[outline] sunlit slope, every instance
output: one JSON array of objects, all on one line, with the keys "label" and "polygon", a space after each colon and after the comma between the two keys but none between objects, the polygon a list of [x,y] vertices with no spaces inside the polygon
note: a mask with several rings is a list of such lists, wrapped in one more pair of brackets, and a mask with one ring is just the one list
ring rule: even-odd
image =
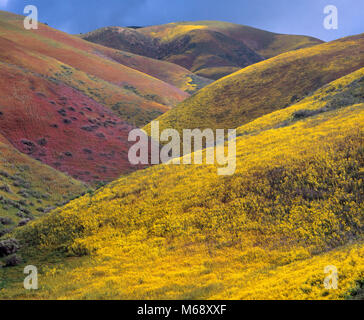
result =
[{"label": "sunlit slope", "polygon": [[300,49],[323,43],[323,41],[313,37],[298,35],[279,34],[247,26],[225,22],[215,21],[198,21],[196,22],[189,22],[179,23],[179,25],[198,25],[206,27],[206,28],[220,32],[234,39],[242,42],[250,48],[265,58],[270,58],[289,51]]},{"label": "sunlit slope", "polygon": [[[48,253],[67,250],[68,254],[85,257],[63,261],[67,264],[49,262],[49,266],[42,267],[43,286],[38,291],[25,294],[21,283],[9,281],[9,287],[0,293],[4,297],[82,298],[165,299],[324,299],[344,298],[356,292],[356,282],[364,278],[362,178],[364,105],[363,88],[364,68],[327,85],[299,103],[240,128],[237,140],[237,171],[230,177],[218,176],[215,166],[200,165],[183,166],[163,165],[136,172],[113,183],[94,193],[78,199],[20,230],[16,235],[19,240],[35,246],[36,250],[22,250],[27,263],[37,264],[41,260],[43,265]],[[323,267],[335,264],[341,277],[338,290],[326,290],[323,285],[324,276]],[[10,276],[15,271],[6,270],[5,276]]]},{"label": "sunlit slope", "polygon": [[114,48],[127,51],[146,56],[172,62],[180,65],[192,71],[201,76],[215,80],[237,71],[246,66],[282,53],[307,47],[322,43],[322,41],[311,37],[303,36],[277,34],[241,25],[217,21],[198,21],[196,22],[182,22],[134,29],[130,28],[110,27],[99,29],[80,36],[87,40]]},{"label": "sunlit slope", "polygon": [[266,130],[274,129],[291,125],[295,122],[331,111],[339,109],[344,106],[358,104],[364,102],[364,68],[361,68],[320,88],[304,99],[290,107],[285,109],[279,110],[263,116],[247,124],[237,128],[237,135],[239,136],[256,134]]},{"label": "sunlit slope", "polygon": [[86,191],[86,187],[81,183],[47,166],[40,163],[21,153],[14,148],[5,137],[0,134],[0,220],[5,218],[0,225],[0,234],[1,236],[8,232],[22,220],[27,219],[31,219],[41,216],[52,208],[78,196],[82,193]]},{"label": "sunlit slope", "polygon": [[[364,66],[363,56],[364,52],[364,35],[362,34],[307,48],[283,54],[243,69],[238,72],[219,80],[198,92],[197,94],[183,102],[177,107],[158,118],[161,128],[174,128],[180,131],[189,128],[235,128],[268,113],[288,106],[308,95],[325,84]],[[149,124],[145,129],[149,131]]]},{"label": "sunlit slope", "polygon": [[[84,93],[96,101],[116,109],[118,103],[124,103],[119,108],[120,116],[124,119],[128,117],[130,122],[138,125],[153,118],[156,114],[160,114],[186,98],[189,95],[173,85],[160,80],[152,76],[117,62],[112,56],[117,54],[114,50],[90,43],[79,38],[53,29],[40,23],[38,30],[25,30],[23,26],[23,17],[0,11],[0,39],[2,48],[0,58],[2,62],[10,63],[41,74],[56,81],[61,81]],[[150,62],[139,59],[139,64]],[[61,64],[65,66],[67,70],[60,69]],[[144,114],[140,120],[140,113]]]}]

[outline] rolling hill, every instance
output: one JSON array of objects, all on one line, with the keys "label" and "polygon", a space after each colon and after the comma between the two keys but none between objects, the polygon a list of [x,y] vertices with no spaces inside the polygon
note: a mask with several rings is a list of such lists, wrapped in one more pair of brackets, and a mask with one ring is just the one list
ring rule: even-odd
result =
[{"label": "rolling hill", "polygon": [[[364,276],[362,179],[364,104],[363,88],[364,72],[362,68],[323,86],[304,99],[286,108],[281,108],[240,127],[237,141],[237,170],[233,176],[218,176],[214,165],[161,165],[138,171],[120,179],[91,194],[85,196],[18,230],[15,235],[20,242],[28,244],[19,251],[27,263],[42,265],[42,282],[40,290],[26,293],[15,275],[22,267],[1,270],[7,281],[0,295],[5,298],[114,299],[340,299],[356,296]],[[335,265],[340,273],[340,285],[337,290],[326,290],[323,285],[324,269],[326,265]]]},{"label": "rolling hill", "polygon": [[[276,34],[244,26],[214,21],[187,22],[140,28],[107,27],[81,36],[72,36],[41,24],[38,30],[24,31],[21,16],[0,11],[0,299],[330,299],[349,299],[362,297],[364,278],[363,133],[364,125],[364,33],[327,43],[308,37]],[[178,165],[171,163],[152,166],[133,166],[128,162],[129,130],[144,126],[147,132],[152,119],[160,120],[160,129],[236,128],[236,171],[230,176],[218,175],[219,165]],[[39,272],[39,290],[23,290],[24,265],[35,265]],[[331,265],[339,270],[339,286],[337,290],[326,290],[323,284],[325,278],[324,267]],[[200,151],[204,155],[213,148]]]},{"label": "rolling hill", "polygon": [[[286,53],[280,55],[245,68],[231,75],[221,79],[206,87],[168,112],[158,118],[161,130],[168,128],[173,128],[182,132],[183,129],[206,128],[216,129],[220,128],[231,129],[236,128],[257,118],[281,108],[285,108],[295,103],[324,85],[359,68],[364,66],[363,56],[364,52],[364,35],[362,34],[311,47]],[[149,132],[150,124],[144,128]]]},{"label": "rolling hill", "polygon": [[[64,82],[100,103],[104,103],[110,108],[122,100],[125,104],[123,108],[126,115],[130,114],[129,121],[138,123],[152,119],[155,113],[162,113],[186,98],[188,94],[173,86],[154,77],[131,68],[115,61],[107,54],[115,54],[115,50],[101,47],[41,24],[38,30],[26,31],[22,24],[22,17],[1,11],[1,46],[6,49],[1,51],[1,62],[13,64],[52,79]],[[134,115],[139,112],[147,116],[147,120],[139,119]],[[149,60],[144,62],[149,64]]]},{"label": "rolling hill", "polygon": [[11,144],[23,153],[79,180],[90,183],[102,181],[109,181],[138,168],[130,165],[126,155],[130,145],[127,140],[129,131],[135,127],[144,125],[168,110],[211,81],[197,76],[177,65],[115,50],[91,43],[41,24],[38,30],[24,30],[23,17],[0,10],[0,134],[4,135]]},{"label": "rolling hill", "polygon": [[277,34],[245,26],[230,23],[215,21],[199,21],[195,22],[172,23],[164,25],[147,27],[135,29],[130,28],[112,27],[102,28],[86,34],[80,35],[83,39],[121,50],[127,51],[142,55],[175,63],[184,67],[203,77],[215,80],[232,73],[242,68],[267,58],[289,51],[307,47],[322,43],[322,41],[311,37]]}]

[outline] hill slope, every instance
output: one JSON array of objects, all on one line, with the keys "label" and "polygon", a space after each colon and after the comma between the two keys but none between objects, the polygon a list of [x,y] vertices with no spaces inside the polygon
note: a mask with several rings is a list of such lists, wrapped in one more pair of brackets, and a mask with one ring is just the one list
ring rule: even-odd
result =
[{"label": "hill slope", "polygon": [[[238,72],[217,81],[201,90],[192,97],[186,100],[173,109],[158,118],[162,130],[166,128],[174,128],[180,131],[191,128],[210,128],[214,129],[221,128],[235,128],[268,113],[288,106],[301,99],[327,83],[364,66],[364,61],[362,57],[364,53],[364,34],[345,38],[335,41],[296,51],[289,52],[245,68]],[[145,129],[149,131],[149,124]]]},{"label": "hill slope", "polygon": [[[121,100],[125,100],[124,113],[131,115],[129,121],[133,121],[133,117],[139,110],[145,114],[158,112],[162,113],[187,97],[188,95],[177,88],[158,79],[119,63],[107,56],[109,49],[89,43],[78,38],[50,28],[40,23],[39,30],[26,31],[22,24],[22,17],[4,12],[0,12],[1,18],[0,28],[1,34],[1,46],[5,49],[1,51],[1,62],[14,64],[25,69],[65,83],[87,95],[96,101],[111,107]],[[139,122],[143,119],[137,118],[134,122]],[[100,50],[105,56],[100,58]],[[148,117],[153,119],[153,114]]]},{"label": "hill slope", "polygon": [[128,161],[127,152],[131,145],[128,141],[128,132],[135,127],[121,120],[107,108],[72,88],[61,83],[57,83],[47,80],[40,76],[0,62],[0,133],[7,137],[8,141],[20,151],[77,179],[88,182],[99,181],[109,181],[138,167],[132,167]]},{"label": "hill slope", "polygon": [[192,71],[201,76],[216,80],[251,64],[287,51],[294,50],[322,43],[321,41],[312,37],[277,34],[245,26],[230,23],[215,21],[198,21],[194,22],[171,23],[164,25],[134,29],[115,27],[102,28],[80,36],[86,40],[107,46],[176,63]]},{"label": "hill slope", "polygon": [[[237,138],[237,172],[231,177],[217,176],[215,166],[199,165],[183,166],[163,165],[136,172],[115,182],[96,192],[79,199],[18,231],[16,237],[24,243],[33,244],[34,250],[25,247],[20,253],[34,264],[49,261],[49,268],[44,266],[42,275],[43,283],[39,291],[25,294],[17,280],[8,281],[6,289],[0,292],[3,297],[38,297],[95,299],[99,298],[152,299],[339,299],[355,293],[356,281],[363,280],[363,207],[361,191],[362,181],[364,98],[363,94],[364,68],[331,83],[295,105],[272,113],[240,128],[241,136]],[[340,271],[340,285],[338,290],[326,290],[323,285],[324,278],[323,267],[334,264]],[[84,257],[69,259],[56,265],[52,263],[52,254],[66,250],[71,254]],[[15,273],[14,269],[3,271],[8,280]]]},{"label": "hill slope", "polygon": [[19,152],[11,145],[5,137],[0,134],[0,235],[2,236],[24,219],[32,219],[40,216],[47,212],[56,206],[59,206],[85,192],[87,188],[83,184],[39,162],[32,159],[26,155]]},{"label": "hill slope", "polygon": [[129,131],[137,126],[143,126],[189,96],[188,92],[192,93],[211,81],[196,76],[181,67],[168,63],[121,52],[91,43],[40,24],[38,30],[29,31],[24,29],[22,16],[0,11],[0,134],[4,135],[12,145],[22,152],[75,178],[86,182],[109,181],[138,168],[130,165],[126,155],[130,145],[127,140]]}]

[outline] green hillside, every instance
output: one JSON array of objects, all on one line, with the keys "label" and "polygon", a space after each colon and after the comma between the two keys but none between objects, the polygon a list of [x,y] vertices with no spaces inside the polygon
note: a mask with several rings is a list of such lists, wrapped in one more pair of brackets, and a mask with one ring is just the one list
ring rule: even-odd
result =
[{"label": "green hillside", "polygon": [[85,185],[80,182],[69,177],[21,153],[17,150],[0,133],[0,237],[11,231],[21,221],[38,218],[58,206],[60,206],[72,199],[76,198],[87,190]]}]

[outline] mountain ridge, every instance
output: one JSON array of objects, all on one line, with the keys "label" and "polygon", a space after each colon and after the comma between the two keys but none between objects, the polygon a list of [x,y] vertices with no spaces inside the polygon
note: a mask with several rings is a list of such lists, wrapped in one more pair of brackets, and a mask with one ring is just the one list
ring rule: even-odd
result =
[{"label": "mountain ridge", "polygon": [[216,80],[255,62],[272,57],[286,51],[294,50],[322,43],[321,40],[310,37],[278,34],[246,26],[218,21],[196,21],[192,22],[171,23],[163,25],[143,27],[136,29],[129,29],[125,27],[106,27],[84,34],[80,35],[83,39],[115,48],[140,54],[144,54],[150,57],[173,62],[183,66],[199,75]]}]

